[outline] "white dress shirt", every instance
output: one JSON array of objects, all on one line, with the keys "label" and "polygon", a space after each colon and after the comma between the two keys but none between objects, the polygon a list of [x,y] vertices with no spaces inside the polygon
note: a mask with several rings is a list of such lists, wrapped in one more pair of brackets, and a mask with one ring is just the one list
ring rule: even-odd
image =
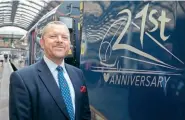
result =
[{"label": "white dress shirt", "polygon": [[[65,68],[64,61],[63,61],[60,66],[63,68],[63,73],[69,87],[72,100],[73,107],[74,109],[74,114],[75,112],[75,94],[73,85]],[[59,88],[58,73],[58,72],[56,68],[58,67],[58,65],[54,63],[54,62],[49,59],[44,55],[44,61],[45,61],[53,76]]]}]

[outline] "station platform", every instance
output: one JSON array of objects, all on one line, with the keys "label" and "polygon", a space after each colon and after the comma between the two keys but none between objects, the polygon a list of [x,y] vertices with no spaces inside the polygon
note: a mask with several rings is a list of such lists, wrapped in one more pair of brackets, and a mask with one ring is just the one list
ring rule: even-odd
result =
[{"label": "station platform", "polygon": [[8,110],[9,94],[9,82],[10,76],[13,71],[13,69],[9,61],[7,62],[5,62],[2,66],[2,62],[0,65],[0,120],[9,120],[8,115],[9,117],[8,112],[9,114]]},{"label": "station platform", "polygon": [[[12,67],[10,62],[8,61],[6,62],[2,63],[4,64],[0,63],[0,120],[9,120],[9,111],[8,107],[9,101],[9,82],[11,73],[14,71]],[[17,69],[23,68],[24,66],[24,62],[22,62],[20,63],[18,59],[13,59],[15,60],[11,61]]]}]

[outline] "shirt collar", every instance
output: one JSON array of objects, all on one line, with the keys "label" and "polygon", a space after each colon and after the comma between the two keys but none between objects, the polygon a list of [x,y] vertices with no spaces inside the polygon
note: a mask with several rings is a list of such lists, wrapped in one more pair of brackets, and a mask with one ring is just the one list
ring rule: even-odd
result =
[{"label": "shirt collar", "polygon": [[[44,55],[44,58],[43,56],[45,63],[46,61],[46,63],[48,67],[52,73],[55,71],[58,66],[58,65],[49,59]],[[60,65],[63,69],[65,73],[66,69],[65,71],[64,59]]]}]

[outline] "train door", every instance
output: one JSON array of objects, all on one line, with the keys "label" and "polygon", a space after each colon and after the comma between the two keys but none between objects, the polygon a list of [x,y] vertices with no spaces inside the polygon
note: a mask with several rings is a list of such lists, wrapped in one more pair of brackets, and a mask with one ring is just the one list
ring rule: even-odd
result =
[{"label": "train door", "polygon": [[71,48],[68,54],[65,59],[65,62],[74,66],[79,67],[79,57],[80,53],[78,51],[79,48],[77,46],[78,43],[80,43],[78,38],[77,35],[78,30],[75,28],[76,24],[77,24],[73,18],[69,17],[66,17],[62,16],[58,19],[61,21],[66,24],[69,30],[70,34]]},{"label": "train door", "polygon": [[80,2],[78,1],[64,1],[57,10],[56,15],[57,20],[61,21],[65,23],[69,29],[70,33],[71,46],[71,50],[68,55],[65,59],[65,62],[74,66],[79,67],[80,61],[80,46],[81,40],[79,36],[80,36],[79,20],[80,18]]}]

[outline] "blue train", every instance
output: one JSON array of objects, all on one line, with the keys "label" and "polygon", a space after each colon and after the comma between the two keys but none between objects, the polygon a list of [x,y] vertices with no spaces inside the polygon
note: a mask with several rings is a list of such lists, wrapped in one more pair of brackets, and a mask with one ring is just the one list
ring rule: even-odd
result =
[{"label": "blue train", "polygon": [[70,64],[80,67],[84,72],[88,88],[91,111],[92,111],[92,120],[185,120],[185,31],[184,33],[185,26],[185,1],[82,1],[84,2],[76,1],[63,1],[61,4],[38,21],[32,29],[30,29],[26,37],[29,43],[28,65],[33,64],[43,56],[43,52],[39,44],[40,36],[43,26],[47,24],[49,21],[60,20],[66,23],[71,33],[71,42],[73,46],[65,61]]},{"label": "blue train", "polygon": [[92,112],[92,119],[97,120],[185,120],[185,38],[185,1],[86,1],[81,3],[81,41],[81,49],[80,68],[84,71],[88,88],[89,96]]}]

